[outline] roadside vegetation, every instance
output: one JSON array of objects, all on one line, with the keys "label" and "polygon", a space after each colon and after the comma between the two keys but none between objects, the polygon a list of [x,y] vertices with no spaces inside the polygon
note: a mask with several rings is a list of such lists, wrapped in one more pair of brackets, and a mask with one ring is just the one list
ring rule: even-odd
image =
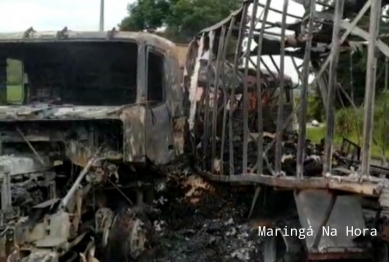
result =
[{"label": "roadside vegetation", "polygon": [[[334,142],[336,145],[340,145],[344,136],[348,139],[361,146],[363,142],[363,125],[364,111],[363,104],[355,108],[351,106],[337,109],[335,117],[335,133]],[[382,90],[376,100],[374,112],[373,142],[372,149],[372,155],[375,157],[389,157],[389,101],[389,93]],[[319,127],[307,129],[307,138],[315,142],[319,142],[326,134],[326,126],[321,126]],[[311,119],[315,119],[312,116]]]}]

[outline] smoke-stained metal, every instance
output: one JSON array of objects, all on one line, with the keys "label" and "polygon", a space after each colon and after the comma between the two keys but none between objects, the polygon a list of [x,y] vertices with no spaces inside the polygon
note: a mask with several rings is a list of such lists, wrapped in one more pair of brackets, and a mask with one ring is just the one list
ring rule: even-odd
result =
[{"label": "smoke-stained metal", "polygon": [[[303,63],[302,81],[301,96],[300,94],[301,105],[299,117],[299,134],[297,148],[297,177],[302,178],[304,173],[303,164],[305,156],[306,136],[307,111],[308,105],[308,87],[309,83],[308,81],[309,75],[309,71],[311,56],[312,37],[311,37],[313,30],[313,19],[309,19],[308,24],[308,39],[305,46],[305,51]],[[315,0],[310,0],[310,17],[314,17],[316,8]],[[294,65],[296,65],[294,60],[293,58]]]},{"label": "smoke-stained metal", "polygon": [[[244,1],[241,8],[222,21],[205,29],[199,34],[213,32],[216,36],[213,50],[217,57],[213,63],[212,77],[217,77],[210,82],[218,86],[213,93],[209,95],[210,103],[205,102],[207,94],[198,102],[204,110],[197,110],[198,117],[199,133],[195,151],[203,157],[198,158],[201,173],[214,180],[235,183],[251,183],[293,188],[329,188],[351,192],[365,192],[370,195],[379,193],[373,190],[370,184],[357,184],[348,175],[360,166],[360,157],[355,158],[356,163],[339,167],[341,161],[331,161],[332,157],[348,158],[343,153],[332,150],[334,142],[334,116],[333,112],[334,98],[337,93],[348,100],[347,104],[355,105],[348,92],[341,87],[337,91],[336,66],[339,55],[350,52],[360,45],[367,45],[364,41],[369,39],[369,33],[357,26],[371,5],[371,1],[359,1],[358,5],[347,0],[337,1],[329,8],[322,11],[316,9],[318,4],[311,0],[307,1],[307,9],[303,18],[296,16],[299,21],[286,24],[287,1],[283,3],[282,17],[280,22],[270,22],[271,0],[261,3],[254,1]],[[326,141],[318,143],[307,140],[307,98],[310,86],[319,86],[324,101],[328,119]],[[284,71],[290,71],[284,63],[288,56],[301,82],[301,98],[287,110],[285,109],[294,98],[296,83],[292,83]],[[385,54],[389,52],[389,47],[377,38],[376,47]],[[292,120],[299,114],[298,134],[291,132]],[[348,140],[344,140],[353,147],[351,151],[352,157],[359,154],[361,148]],[[211,115],[204,113],[206,107],[212,105],[212,121],[201,122]],[[242,52],[242,41],[244,37],[248,47],[244,56]],[[306,164],[313,162],[316,169],[308,172]],[[207,146],[205,137],[212,138],[212,148]],[[261,22],[261,28],[253,28],[254,22]],[[300,67],[296,64],[297,59],[305,60]],[[315,80],[309,84],[308,77],[315,75]],[[280,63],[272,58],[277,55],[281,56]],[[282,33],[268,31],[276,28],[280,29]],[[217,42],[225,36],[223,45]],[[205,136],[212,129],[212,137]],[[381,180],[374,176],[374,183]],[[255,41],[257,47],[250,48]],[[223,49],[222,56],[217,50]],[[286,177],[276,176],[285,173]],[[258,17],[256,11],[262,14]],[[256,21],[250,21],[247,16]]]},{"label": "smoke-stained metal", "polygon": [[368,46],[368,52],[366,68],[367,68],[366,76],[366,80],[364,114],[363,139],[362,152],[362,158],[361,175],[369,175],[370,162],[371,154],[371,146],[373,134],[374,120],[374,103],[375,99],[376,79],[377,55],[376,50],[376,46],[378,34],[380,17],[382,4],[382,0],[374,0],[372,2],[370,14],[370,26],[369,30],[370,34],[370,38]]},{"label": "smoke-stained metal", "polygon": [[[256,168],[257,168],[256,172],[259,174],[263,174],[263,124],[262,99],[257,99],[257,110],[258,126],[257,151],[258,149]],[[264,37],[263,33],[258,36],[257,59],[257,68],[256,73],[257,79],[261,79],[261,66],[262,46]],[[267,20],[270,8],[271,0],[267,0],[264,9],[263,16],[263,20]],[[256,90],[257,88],[257,94],[256,92],[258,98],[262,97],[262,86],[260,81],[257,81]],[[261,31],[264,32],[266,24],[262,23],[261,27]]]},{"label": "smoke-stained metal", "polygon": [[284,0],[283,8],[282,21],[281,35],[280,66],[280,84],[279,89],[280,97],[278,105],[277,123],[275,153],[275,174],[280,176],[281,170],[282,146],[283,124],[284,118],[283,116],[284,102],[282,98],[284,96],[285,88],[285,41],[282,40],[285,39],[286,27],[285,29],[286,21],[286,16],[288,8],[289,0]]},{"label": "smoke-stained metal", "polygon": [[[220,159],[223,160],[225,152],[224,153],[225,147],[226,135],[227,117],[227,113],[228,113],[227,109],[228,97],[228,93],[226,89],[222,87],[223,97],[223,112],[222,133],[221,145],[220,154]],[[235,24],[236,18],[234,15],[232,18],[228,28],[228,30],[223,47],[222,61],[225,61],[227,53],[227,52],[231,38],[233,28]],[[220,165],[220,173],[224,175],[224,165]],[[221,69],[221,75],[224,76],[225,70],[224,65]]]},{"label": "smoke-stained metal", "polygon": [[234,149],[233,140],[234,134],[233,125],[234,119],[233,115],[233,111],[235,104],[235,88],[237,80],[238,68],[238,64],[242,48],[243,37],[244,35],[243,29],[245,28],[246,18],[247,18],[248,4],[245,4],[242,11],[240,23],[239,28],[239,33],[237,41],[235,55],[233,64],[233,68],[232,85],[230,98],[229,111],[229,163],[230,175],[233,175],[235,173],[234,160]]},{"label": "smoke-stained metal", "polygon": [[190,107],[188,120],[189,126],[189,130],[194,133],[194,129],[196,112],[197,105],[196,98],[196,94],[198,82],[200,66],[200,60],[203,53],[204,47],[205,38],[205,34],[202,34],[199,40],[197,55],[194,68],[190,81],[189,93]]},{"label": "smoke-stained metal", "polygon": [[[215,31],[210,31],[208,34],[208,46],[207,53],[208,51],[207,66],[207,73],[208,77],[206,79],[206,84],[204,92],[205,94],[205,112],[204,129],[204,133],[201,139],[203,147],[203,151],[202,158],[204,160],[207,153],[209,140],[209,123],[210,97],[210,93],[212,77],[211,72],[212,68],[213,56],[214,56],[213,52],[213,48],[215,35]],[[203,163],[204,168],[206,164],[205,160]]]},{"label": "smoke-stained metal", "polygon": [[[356,26],[361,19],[365,14],[369,8],[371,4],[371,0],[368,0],[358,14],[354,19],[350,25],[351,26],[346,26],[345,22],[344,21],[340,22],[342,27],[346,27],[346,31],[343,34],[340,41],[340,44],[342,44],[350,34],[356,27]],[[333,53],[331,53],[322,64],[319,71],[315,74],[315,78],[312,84],[317,84],[321,79],[322,75],[327,68],[333,58]],[[323,99],[324,105],[327,105],[327,97],[326,97],[324,98]]]},{"label": "smoke-stained metal", "polygon": [[323,174],[330,173],[332,168],[332,160],[333,140],[335,124],[335,114],[334,109],[335,97],[337,85],[337,68],[339,56],[340,42],[339,35],[340,31],[340,27],[344,6],[344,0],[338,0],[335,7],[334,22],[332,40],[332,47],[331,51],[332,59],[330,63],[329,78],[328,95],[328,99],[326,107],[326,114],[327,126],[326,139],[324,153],[324,158]]},{"label": "smoke-stained metal", "polygon": [[[219,94],[219,81],[220,77],[219,77],[222,64],[219,62],[223,60],[222,59],[224,51],[225,39],[226,30],[226,26],[222,26],[221,33],[220,32],[218,43],[219,41],[218,47],[216,64],[215,73],[216,78],[215,76],[213,91],[213,100],[212,123],[212,162],[214,162],[216,155],[217,128],[218,120],[217,122],[219,108],[218,104]],[[216,165],[212,165],[212,172],[214,172],[215,166]]]},{"label": "smoke-stained metal", "polygon": [[249,132],[248,113],[249,115],[248,109],[249,105],[248,88],[248,75],[249,69],[250,49],[252,42],[253,38],[253,34],[255,27],[255,20],[257,13],[258,5],[254,4],[252,8],[252,12],[249,32],[248,37],[247,47],[245,57],[244,79],[243,94],[244,103],[243,104],[243,121],[244,125],[243,130],[243,151],[242,172],[247,174],[248,164],[248,138]]}]

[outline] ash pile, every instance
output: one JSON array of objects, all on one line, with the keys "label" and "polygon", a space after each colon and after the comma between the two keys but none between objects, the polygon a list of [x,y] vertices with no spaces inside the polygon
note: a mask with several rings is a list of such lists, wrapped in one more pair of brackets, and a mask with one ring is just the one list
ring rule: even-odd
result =
[{"label": "ash pile", "polygon": [[[343,136],[343,140],[340,146],[335,148],[332,154],[333,174],[341,176],[352,174],[360,168],[361,162],[361,147]],[[228,174],[230,163],[230,140],[226,139],[224,144],[223,159],[219,157],[222,147],[221,139],[216,138],[216,157],[212,159],[212,140],[208,141],[204,156],[201,157],[202,169],[208,171],[212,170],[220,175],[224,175]],[[317,176],[321,176],[323,171],[325,139],[323,138],[319,143],[315,143],[308,139],[305,142],[304,176],[310,177]],[[287,176],[296,176],[296,166],[298,134],[296,131],[283,132],[282,143],[282,152],[281,165],[283,174]],[[275,151],[275,133],[264,132],[263,141],[263,174],[268,175],[274,175]],[[243,174],[242,166],[244,153],[243,152],[243,134],[237,134],[232,141],[233,149],[233,156],[234,174],[237,175]],[[249,133],[248,145],[247,146],[248,173],[255,173],[257,164],[258,156],[257,133]],[[372,161],[370,168],[370,176],[383,177],[389,178],[389,169],[376,161]],[[202,146],[203,142],[197,143],[197,152],[198,156],[202,155],[204,151]],[[219,170],[224,170],[223,174]]]},{"label": "ash pile", "polygon": [[[286,132],[283,134],[282,145],[282,169],[286,176],[296,176],[296,164],[297,148],[298,134],[295,132]],[[308,176],[320,175],[322,172],[322,166],[324,146],[324,139],[322,139],[320,143],[314,143],[310,140],[306,140],[305,154],[306,158],[304,162],[305,172]],[[211,139],[208,143],[206,153],[202,159],[205,170],[211,170],[212,168],[217,171],[221,170],[220,165],[223,165],[223,170],[229,170],[230,149],[229,151],[230,142],[227,138],[224,144],[223,157],[222,161],[217,157],[212,160],[212,144]],[[264,150],[263,159],[264,174],[270,175],[274,173],[273,164],[275,161],[275,134],[265,132],[263,138],[264,143],[263,146]],[[234,159],[233,160],[235,174],[242,174],[243,154],[243,135],[236,135],[232,141]],[[258,156],[257,137],[257,133],[250,133],[249,136],[247,148],[248,171],[250,173],[255,171]],[[221,152],[222,148],[222,144],[220,139],[217,139],[216,146],[216,152]],[[201,143],[197,147],[197,154],[202,156],[203,150]]]},{"label": "ash pile", "polygon": [[253,187],[232,187],[228,185],[212,184],[202,179],[187,169],[187,165],[181,162],[181,168],[174,165],[167,170],[169,178],[167,184],[167,190],[156,198],[153,207],[159,210],[159,215],[153,218],[154,232],[151,242],[151,249],[142,261],[174,262],[214,262],[221,261],[225,262],[254,261],[259,257],[260,243],[257,230],[248,221],[247,217],[252,199]]}]

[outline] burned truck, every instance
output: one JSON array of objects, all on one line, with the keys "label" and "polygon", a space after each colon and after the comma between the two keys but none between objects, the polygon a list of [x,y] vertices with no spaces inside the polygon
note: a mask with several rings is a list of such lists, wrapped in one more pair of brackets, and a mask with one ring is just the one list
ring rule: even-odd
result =
[{"label": "burned truck", "polygon": [[[388,167],[372,165],[371,151],[373,139],[375,92],[377,59],[379,55],[389,56],[388,46],[382,39],[385,35],[378,35],[379,22],[388,18],[381,16],[389,2],[376,0],[368,1],[337,0],[324,3],[315,0],[297,1],[248,0],[243,2],[241,8],[231,13],[229,17],[200,31],[189,44],[184,77],[184,90],[187,97],[184,107],[188,116],[188,135],[197,172],[205,178],[217,182],[245,186],[254,193],[249,216],[263,243],[262,258],[263,262],[286,261],[389,261],[388,234],[389,218],[388,214],[389,171]],[[335,143],[335,100],[337,92],[348,93],[336,81],[339,55],[355,51],[355,47],[367,49],[366,82],[363,127],[363,141],[362,146],[346,137],[341,144]],[[307,94],[309,86],[318,86],[326,113],[326,137],[317,143],[307,139]],[[278,92],[281,97],[288,94],[292,88],[286,76],[286,59],[292,62],[302,83],[300,99],[289,113],[285,114],[288,106],[285,99],[277,99],[276,108],[277,116],[269,118],[266,99],[268,93]],[[269,81],[270,71],[262,60],[267,57],[274,61],[273,56],[279,56],[278,73]],[[300,2],[303,16],[288,13],[288,6]],[[298,119],[298,131],[286,130],[294,118]],[[246,51],[241,50],[244,37],[248,38]],[[282,11],[274,8],[273,2],[282,3]],[[312,72],[315,78],[312,82],[307,81]],[[268,121],[272,121],[275,128],[269,128]],[[296,62],[297,58],[303,61],[300,67]],[[269,21],[278,16],[280,21]]]},{"label": "burned truck", "polygon": [[[158,36],[145,33],[121,32],[113,30],[106,32],[77,32],[64,29],[57,32],[37,32],[31,28],[24,33],[0,34],[0,132],[1,202],[1,231],[0,258],[9,261],[81,261],[97,261],[95,255],[102,261],[125,261],[129,258],[137,258],[147,247],[147,239],[151,226],[147,218],[147,202],[152,200],[153,192],[158,185],[158,173],[151,167],[166,164],[176,157],[173,120],[182,115],[180,72],[177,59],[174,52],[174,44]],[[7,64],[11,59],[20,61],[23,69],[20,101],[10,100],[11,87],[7,86]]]}]

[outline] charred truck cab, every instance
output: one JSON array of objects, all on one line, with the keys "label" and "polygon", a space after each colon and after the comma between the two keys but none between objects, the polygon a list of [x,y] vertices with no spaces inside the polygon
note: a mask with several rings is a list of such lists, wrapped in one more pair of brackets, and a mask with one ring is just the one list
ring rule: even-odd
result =
[{"label": "charred truck cab", "polygon": [[[141,254],[147,245],[147,233],[150,226],[143,217],[147,206],[143,201],[143,193],[151,191],[155,185],[155,177],[148,167],[167,163],[175,158],[173,131],[174,119],[181,116],[181,92],[179,64],[174,52],[174,44],[158,36],[145,33],[119,32],[114,30],[107,32],[77,32],[65,30],[57,32],[36,32],[32,28],[23,33],[0,34],[0,149],[2,218],[0,227],[4,230],[0,245],[0,256],[4,259],[9,256],[27,261],[57,261],[93,257],[95,245],[104,252],[96,255],[105,261],[126,261],[127,257],[135,258]],[[19,87],[7,85],[7,66],[10,60],[19,60],[22,66],[23,82]],[[12,99],[18,87],[20,99]],[[115,239],[120,234],[120,240]]]}]

